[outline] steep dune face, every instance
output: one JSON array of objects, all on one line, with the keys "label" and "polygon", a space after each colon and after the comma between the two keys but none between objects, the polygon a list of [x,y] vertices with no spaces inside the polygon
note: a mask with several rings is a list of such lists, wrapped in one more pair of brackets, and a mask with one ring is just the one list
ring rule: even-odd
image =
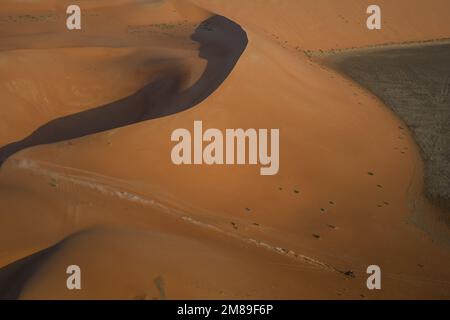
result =
[{"label": "steep dune face", "polygon": [[[308,1],[261,2],[260,13],[247,20],[250,2],[198,2],[207,9],[233,19],[244,27],[248,42],[240,58],[232,60],[231,67],[208,94],[189,106],[146,121],[131,121],[127,126],[115,125],[67,140],[44,141],[9,155],[0,170],[0,229],[0,298],[416,298],[449,298],[450,262],[448,249],[438,244],[408,221],[410,215],[409,200],[421,191],[421,163],[418,151],[409,133],[400,128],[404,124],[373,96],[339,74],[311,60],[301,52],[289,50],[261,32],[261,24],[267,15],[266,29],[283,32],[294,40],[303,34],[301,48],[310,50],[335,48],[333,37],[317,37],[296,24],[290,26],[288,11],[307,17],[313,6]],[[50,49],[67,43],[65,36],[26,35],[28,50],[11,50],[25,47],[22,36],[12,33],[1,53],[2,83],[0,94],[13,108],[2,107],[6,129],[0,131],[2,146],[20,140],[51,121],[127,99],[162,77],[172,79],[181,74],[183,80],[173,93],[195,86],[208,69],[208,61],[200,42],[191,36],[201,23],[213,15],[183,2],[151,1],[94,8],[99,15],[85,34],[73,36],[69,41],[82,48]],[[274,176],[260,176],[258,166],[176,166],[171,161],[171,133],[178,128],[192,129],[194,120],[202,120],[205,128],[280,128],[280,172]],[[415,39],[405,26],[412,21],[399,16],[398,34],[367,40],[364,31],[339,44],[343,47],[449,36],[439,19]],[[65,268],[70,264],[80,264],[84,275],[82,291],[68,291],[65,286]],[[373,264],[381,265],[383,272],[383,290],[377,292],[366,289],[366,267]],[[223,64],[227,63],[226,37],[206,38],[207,50]],[[106,18],[120,14],[120,20],[111,31],[96,28]],[[101,31],[103,42],[114,48],[90,48]],[[348,1],[340,7],[350,15],[356,10],[355,1]],[[330,1],[316,5],[331,15],[333,5]],[[404,155],[394,151],[399,146],[398,135],[407,151]],[[331,24],[322,28],[333,34],[338,28]],[[146,13],[150,15],[146,24],[137,19]],[[135,33],[127,33],[125,26],[133,24]],[[125,105],[127,109],[140,104],[133,100]],[[278,10],[286,14],[286,20],[277,18]],[[208,77],[203,90],[215,80]],[[224,68],[214,68],[214,75],[223,72]],[[49,1],[47,6],[39,10],[53,10]],[[170,22],[175,27],[159,29]],[[304,28],[317,26],[310,21]],[[152,19],[159,19],[156,28]],[[14,68],[22,60],[22,67]]]},{"label": "steep dune face", "polygon": [[[450,133],[448,125],[450,121],[450,75],[450,45],[446,43],[430,43],[426,45],[402,46],[361,50],[354,50],[341,54],[327,56],[328,63],[372,91],[390,107],[397,115],[403,119],[410,130],[414,133],[414,137],[420,149],[425,166],[425,190],[427,198],[443,211],[442,219],[448,222],[450,217],[446,213],[450,207]],[[417,208],[416,211],[426,213],[430,210]],[[404,154],[405,148],[396,148],[400,153]],[[415,205],[420,208],[420,202]],[[402,136],[397,137],[401,140]]]}]

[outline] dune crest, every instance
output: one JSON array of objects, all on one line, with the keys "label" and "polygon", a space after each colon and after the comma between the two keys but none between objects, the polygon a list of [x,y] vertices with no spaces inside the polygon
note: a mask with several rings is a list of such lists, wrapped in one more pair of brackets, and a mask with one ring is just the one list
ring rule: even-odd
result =
[{"label": "dune crest", "polygon": [[[450,37],[443,9],[433,19],[420,1],[380,1],[389,11],[386,32],[371,36],[358,27],[365,2],[353,0],[337,1],[191,1],[83,1],[83,32],[67,32],[64,27],[66,1],[45,0],[30,4],[7,0],[0,4],[0,123],[1,166],[0,171],[0,299],[199,299],[203,298],[234,299],[425,299],[450,297],[450,251],[411,222],[411,199],[421,199],[423,163],[413,136],[400,119],[369,91],[312,56],[312,52]],[[171,133],[178,128],[189,128],[200,119],[205,129],[274,128],[280,129],[280,171],[274,176],[261,176],[256,166],[176,166],[171,160]],[[367,266],[376,264],[382,267],[382,291],[367,290]],[[66,290],[67,265],[80,265],[83,290]],[[408,3],[422,13],[428,24],[418,23],[416,17],[400,10]],[[434,0],[426,4],[435,9],[448,7],[448,1]],[[400,134],[403,154],[398,152]]]}]

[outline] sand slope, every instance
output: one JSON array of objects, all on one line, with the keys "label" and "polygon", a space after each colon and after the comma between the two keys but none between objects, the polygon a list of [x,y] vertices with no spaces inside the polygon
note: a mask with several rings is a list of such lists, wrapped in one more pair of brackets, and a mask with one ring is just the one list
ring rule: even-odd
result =
[{"label": "sand slope", "polygon": [[[257,20],[268,14],[261,11],[251,23],[242,18],[248,4],[213,1],[204,6],[209,10],[226,16],[243,26],[249,41],[237,63],[221,84],[206,99],[178,113],[66,141],[32,147],[11,155],[0,169],[0,297],[7,298],[421,298],[450,298],[450,252],[410,222],[409,198],[420,195],[422,183],[422,163],[411,134],[399,128],[403,124],[377,98],[337,73],[311,60],[303,52],[282,46],[262,32]],[[92,13],[92,23],[83,34],[67,36],[67,31],[31,34],[12,27],[16,22],[3,22],[1,31],[9,30],[0,52],[2,112],[0,137],[3,146],[21,139],[52,120],[126,99],[163,75],[172,77],[174,67],[185,75],[183,85],[175,88],[175,94],[195,83],[205,71],[207,61],[199,55],[198,43],[190,38],[199,24],[213,14],[196,7],[169,1],[131,2],[124,1],[105,6],[93,6],[86,14]],[[280,172],[277,176],[263,177],[256,166],[174,166],[170,160],[170,133],[177,128],[192,128],[193,120],[202,120],[206,128],[280,128],[281,152]],[[274,19],[266,19],[268,29],[301,33],[304,26],[314,26],[307,22],[287,27],[276,11],[283,7],[293,12],[308,12],[308,1],[286,1],[282,7],[268,1],[253,8],[270,11]],[[402,15],[397,36],[371,40],[370,44],[396,41],[425,40],[450,34],[437,17],[419,38],[412,38],[404,25],[416,21]],[[83,269],[85,289],[75,292],[65,289],[65,266],[78,263]],[[383,291],[366,290],[366,266],[379,264],[383,271]],[[312,50],[333,48],[331,38],[312,36],[301,46]],[[369,43],[362,32],[354,37],[342,46],[363,46]],[[35,23],[34,30],[58,27],[56,22],[22,22],[22,28]],[[55,10],[53,1],[35,7],[36,13]],[[404,137],[401,144],[410,150],[404,154],[395,153],[399,133]],[[102,28],[104,19],[121,16],[111,29]],[[348,1],[341,7],[352,15],[355,1]],[[331,13],[330,1],[316,4]],[[333,24],[324,24],[324,30],[337,30]],[[211,42],[212,48],[221,48],[222,41]],[[219,57],[228,55],[222,50],[212,51]],[[0,11],[3,18],[9,9],[6,4]]]},{"label": "sand slope", "polygon": [[[335,50],[356,47],[361,47],[391,43],[415,42],[449,37],[450,25],[448,20],[449,2],[445,0],[417,1],[399,0],[395,1],[381,0],[376,2],[365,0],[344,0],[340,1],[328,0],[311,1],[307,0],[264,0],[246,1],[232,0],[228,1],[216,0],[195,0],[195,2],[232,19],[247,27],[264,34],[274,41],[287,48],[315,51],[324,50]],[[377,4],[382,9],[382,29],[378,31],[371,31],[366,28],[367,12],[368,5]]]}]

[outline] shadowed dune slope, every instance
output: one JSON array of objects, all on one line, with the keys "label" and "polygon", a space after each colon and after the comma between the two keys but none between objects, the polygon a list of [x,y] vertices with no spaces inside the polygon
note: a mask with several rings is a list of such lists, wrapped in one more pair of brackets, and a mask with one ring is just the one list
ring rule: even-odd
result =
[{"label": "shadowed dune slope", "polygon": [[[388,29],[370,39],[355,20],[345,40],[334,13],[341,12],[345,19],[360,11],[354,0],[336,1],[195,1],[198,7],[186,1],[122,1],[85,8],[86,30],[69,34],[60,28],[66,2],[41,1],[35,9],[17,7],[13,14],[17,22],[6,19],[12,0],[4,7],[0,3],[0,98],[0,139],[2,147],[20,140],[24,145],[2,150],[8,157],[0,169],[0,293],[2,298],[125,298],[129,299],[200,298],[326,298],[335,299],[450,298],[450,251],[436,237],[436,230],[424,231],[411,222],[411,199],[421,198],[423,165],[411,132],[399,129],[405,125],[376,96],[341,74],[309,58],[302,50],[331,49],[338,41],[341,47],[428,39],[447,35],[440,8],[448,2],[430,1],[437,18],[423,8],[427,23],[416,35],[416,16],[402,12],[402,1],[382,3],[397,10],[386,13]],[[204,129],[253,128],[280,129],[280,172],[275,176],[262,176],[256,165],[222,166],[195,165],[177,166],[171,162],[171,132],[182,127],[192,130],[194,120],[202,120]],[[83,273],[82,291],[66,290],[66,266],[79,263]],[[383,269],[382,291],[366,289],[367,266],[375,264]],[[55,20],[17,18],[28,14],[40,16],[48,10]],[[225,28],[230,25],[240,37],[227,40]],[[407,1],[413,8],[422,8],[422,1]],[[201,23],[209,19],[214,22],[210,26]],[[395,148],[408,148],[403,155]],[[319,11],[327,19],[318,20]],[[104,23],[114,19],[108,28]]]}]

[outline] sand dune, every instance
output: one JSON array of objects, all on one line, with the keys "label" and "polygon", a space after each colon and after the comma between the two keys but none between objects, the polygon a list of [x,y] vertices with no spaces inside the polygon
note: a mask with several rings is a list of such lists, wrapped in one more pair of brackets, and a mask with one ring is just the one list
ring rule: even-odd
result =
[{"label": "sand dune", "polygon": [[[358,27],[361,2],[346,0],[337,7],[336,1],[194,1],[98,1],[85,5],[86,28],[80,33],[63,30],[66,1],[46,1],[25,5],[9,0],[0,5],[0,94],[2,98],[0,134],[2,164],[0,171],[0,298],[95,298],[158,299],[197,298],[325,298],[329,299],[450,298],[450,252],[442,239],[411,222],[411,199],[422,199],[423,163],[411,132],[399,129],[405,125],[377,97],[336,71],[309,57],[308,50],[317,51],[450,37],[450,29],[445,20],[445,1],[432,1],[424,8],[420,1],[407,2],[430,23],[422,24],[413,13],[406,14],[401,10],[406,1],[379,1],[389,9],[386,32],[372,36]],[[274,176],[261,176],[255,166],[174,166],[170,160],[172,130],[192,127],[193,120],[201,120],[208,128],[280,128],[280,172]],[[83,290],[67,291],[65,268],[70,264],[79,264],[83,271]],[[366,268],[375,263],[383,269],[383,291],[369,291],[366,286]],[[405,154],[394,151],[401,133]],[[447,233],[445,224],[440,224],[440,235]],[[43,18],[29,20],[26,15]]]}]

